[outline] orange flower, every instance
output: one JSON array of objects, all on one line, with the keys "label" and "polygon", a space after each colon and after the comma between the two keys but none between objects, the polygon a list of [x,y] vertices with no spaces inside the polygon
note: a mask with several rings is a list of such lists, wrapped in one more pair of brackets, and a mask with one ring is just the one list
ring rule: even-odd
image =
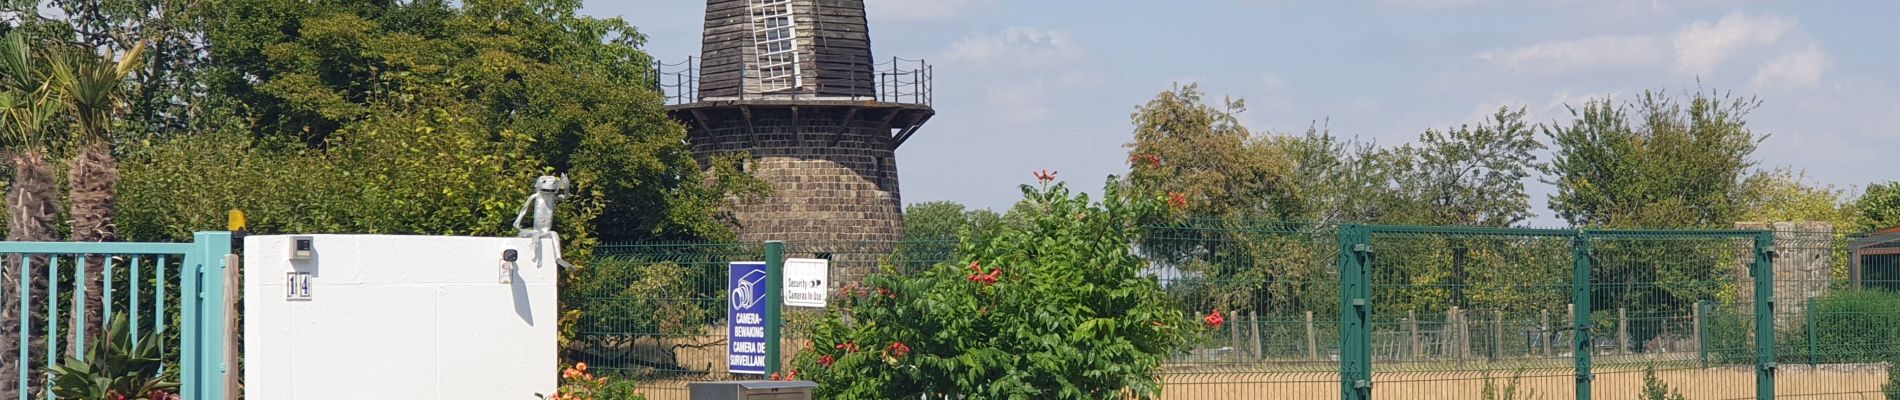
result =
[{"label": "orange flower", "polygon": [[1169,205],[1173,208],[1178,209],[1182,209],[1186,207],[1188,203],[1188,201],[1184,193],[1170,192]]},{"label": "orange flower", "polygon": [[825,367],[830,367],[837,361],[834,357],[830,355],[825,355],[820,357],[817,361],[819,364]]},{"label": "orange flower", "polygon": [[1218,329],[1224,325],[1225,321],[1223,314],[1217,307],[1213,312],[1204,318],[1204,322],[1211,328]]},{"label": "orange flower", "polygon": [[905,357],[911,350],[908,346],[901,342],[893,342],[889,347],[890,354],[895,357]]},{"label": "orange flower", "polygon": [[1041,182],[1046,182],[1053,181],[1056,177],[1057,172],[1046,170],[1042,170],[1036,171],[1032,174]]},{"label": "orange flower", "polygon": [[585,362],[581,362],[576,364],[575,368],[579,371],[584,372],[588,369],[586,364]]}]

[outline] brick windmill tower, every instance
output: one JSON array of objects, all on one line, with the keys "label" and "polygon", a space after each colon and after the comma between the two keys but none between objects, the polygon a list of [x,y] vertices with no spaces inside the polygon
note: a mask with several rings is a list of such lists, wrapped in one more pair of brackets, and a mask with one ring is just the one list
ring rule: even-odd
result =
[{"label": "brick windmill tower", "polygon": [[[715,155],[747,152],[751,157],[744,170],[772,185],[773,195],[740,205],[736,214],[745,241],[782,240],[789,242],[854,241],[895,241],[903,239],[901,204],[894,151],[935,114],[931,104],[931,68],[919,60],[887,59],[879,63],[873,56],[863,0],[707,0],[701,57],[681,63],[659,65],[659,85],[667,96],[669,113],[688,127],[690,144],[704,166]],[[834,259],[839,275],[833,281],[853,281],[875,266]],[[860,246],[853,249],[803,251],[804,255],[867,250]]]}]

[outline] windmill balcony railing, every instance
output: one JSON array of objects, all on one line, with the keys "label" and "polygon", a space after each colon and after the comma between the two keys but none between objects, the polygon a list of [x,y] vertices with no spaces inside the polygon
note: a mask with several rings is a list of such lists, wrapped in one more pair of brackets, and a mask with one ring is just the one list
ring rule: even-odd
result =
[{"label": "windmill balcony railing", "polygon": [[[737,91],[731,96],[709,96],[701,92],[701,69],[703,58],[689,57],[682,61],[672,63],[655,62],[652,69],[653,87],[663,95],[666,105],[679,105],[722,100],[847,100],[930,106],[933,101],[933,67],[924,60],[893,58],[886,61],[867,64],[855,63],[845,70],[847,79],[829,79],[771,91],[763,91],[756,88],[767,86],[757,70],[743,62],[739,69],[743,75]],[[794,75],[794,81],[805,81],[801,77]]]}]

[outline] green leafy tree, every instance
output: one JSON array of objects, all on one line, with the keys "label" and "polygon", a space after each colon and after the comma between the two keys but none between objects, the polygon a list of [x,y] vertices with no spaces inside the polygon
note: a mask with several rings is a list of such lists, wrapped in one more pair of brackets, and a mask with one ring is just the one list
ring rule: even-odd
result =
[{"label": "green leafy tree", "polygon": [[1854,200],[1854,210],[1858,213],[1859,227],[1863,230],[1873,230],[1896,226],[1900,226],[1900,182],[1871,183],[1860,196]]},{"label": "green leafy tree", "polygon": [[[478,153],[487,163],[525,153],[527,162],[508,161],[511,174],[569,173],[578,185],[562,214],[562,233],[609,241],[727,239],[733,236],[724,210],[728,196],[763,193],[765,185],[714,159],[702,166],[686,146],[684,128],[669,119],[647,73],[648,57],[638,48],[645,38],[622,20],[579,16],[577,0],[520,0],[383,2],[239,0],[204,4],[198,15],[218,23],[201,26],[208,52],[195,73],[210,92],[206,103],[222,108],[203,111],[198,126],[256,135],[236,150],[258,159],[339,157],[334,153],[358,144],[346,136],[398,130],[368,127],[423,117],[452,121],[466,129],[463,149],[499,146],[515,153]],[[429,233],[499,230],[491,215],[513,215],[516,205],[461,202],[422,225],[375,225],[350,231]],[[160,204],[145,214],[161,218],[140,225],[199,228],[217,225],[228,208],[253,206],[227,197],[188,209]],[[416,181],[449,179],[479,185],[468,189],[525,197],[528,180],[498,181],[445,173]],[[319,185],[346,193],[399,189],[392,186],[420,172],[409,172],[366,183],[373,186]],[[273,223],[305,216],[263,217],[253,210],[259,232],[318,229]],[[158,151],[223,147],[218,144],[196,143]],[[318,216],[332,220],[359,219],[347,214]],[[228,159],[241,157],[212,154],[177,154]],[[412,130],[409,137],[439,133]],[[185,140],[232,140],[229,136]],[[227,185],[265,184],[248,180]]]},{"label": "green leafy tree", "polygon": [[1230,99],[1219,105],[1208,105],[1197,85],[1187,84],[1161,93],[1137,109],[1132,118],[1135,128],[1133,141],[1127,145],[1131,170],[1126,181],[1137,193],[1147,195],[1159,194],[1182,197],[1179,213],[1196,217],[1294,220],[1306,214],[1294,173],[1297,166],[1288,150],[1276,138],[1256,135],[1240,124],[1237,115],[1245,110],[1243,101]]},{"label": "green leafy tree", "polygon": [[1696,228],[1727,228],[1744,210],[1740,194],[1742,182],[1756,162],[1752,156],[1762,138],[1747,127],[1745,116],[1759,105],[1760,101],[1699,92],[1683,101],[1658,92],[1647,92],[1633,103],[1619,104],[1610,99],[1596,99],[1571,110],[1574,119],[1567,125],[1544,128],[1554,148],[1552,161],[1543,169],[1548,183],[1557,189],[1550,197],[1550,208],[1573,226],[1588,227]]},{"label": "green leafy tree", "polygon": [[1535,153],[1545,147],[1535,139],[1536,126],[1525,123],[1525,110],[1500,108],[1490,119],[1475,126],[1464,126],[1443,131],[1429,130],[1421,134],[1415,147],[1407,146],[1397,151],[1395,158],[1412,160],[1393,177],[1399,188],[1421,201],[1427,216],[1424,222],[1435,224],[1474,225],[1500,227],[1513,225],[1531,217],[1529,197],[1525,189],[1525,180],[1539,168]]},{"label": "green leafy tree", "polygon": [[1741,187],[1742,212],[1738,219],[1746,221],[1778,222],[1783,221],[1816,221],[1833,223],[1839,232],[1858,228],[1859,222],[1854,214],[1853,205],[1846,200],[1844,192],[1831,186],[1810,184],[1807,173],[1788,168],[1778,168],[1755,173],[1743,181]]},{"label": "green leafy tree", "polygon": [[1103,200],[1094,203],[1085,195],[1072,195],[1064,184],[1023,187],[1024,194],[1035,213],[1027,226],[1006,225],[995,240],[963,239],[961,252],[965,258],[910,275],[880,274],[867,279],[870,291],[853,291],[831,317],[815,326],[808,336],[815,346],[795,358],[795,376],[819,382],[819,397],[842,399],[914,398],[924,395],[974,399],[1034,398],[1057,399],[1097,399],[1132,394],[1140,398],[1154,398],[1160,389],[1156,368],[1202,329],[1166,297],[1157,281],[1140,273],[1146,264],[1126,246],[1138,233],[1139,216],[1157,206],[1152,199],[1128,196],[1117,184],[1105,188]]}]

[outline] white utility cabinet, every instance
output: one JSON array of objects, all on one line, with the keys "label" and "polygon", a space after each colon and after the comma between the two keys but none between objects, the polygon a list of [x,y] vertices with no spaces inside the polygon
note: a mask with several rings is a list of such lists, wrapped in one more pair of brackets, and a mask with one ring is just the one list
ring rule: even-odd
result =
[{"label": "white utility cabinet", "polygon": [[[412,399],[533,399],[538,394],[551,395],[558,384],[556,240],[550,239],[376,235],[277,235],[244,237],[243,288],[244,397],[254,400]],[[512,251],[512,269],[504,259]]]}]

